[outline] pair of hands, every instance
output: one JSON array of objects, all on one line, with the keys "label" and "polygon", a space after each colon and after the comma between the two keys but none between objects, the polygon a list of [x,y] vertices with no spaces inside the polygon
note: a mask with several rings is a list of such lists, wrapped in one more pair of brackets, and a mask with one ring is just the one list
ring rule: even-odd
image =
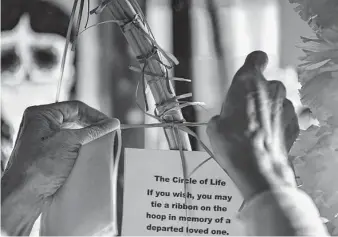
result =
[{"label": "pair of hands", "polygon": [[[295,186],[294,176],[287,160],[287,152],[298,135],[299,130],[295,113],[292,104],[285,99],[285,89],[282,83],[274,82],[267,83],[261,74],[267,63],[267,54],[258,51],[252,53],[248,56],[244,65],[235,76],[225,101],[220,115],[213,118],[209,123],[207,131],[217,160],[222,167],[234,181],[246,200],[261,192],[283,185]],[[24,115],[14,150],[7,168],[2,178],[2,227],[10,234],[29,233],[31,226],[17,226],[25,219],[25,211],[20,210],[19,216],[15,216],[12,210],[12,206],[17,206],[23,201],[35,207],[33,211],[28,209],[27,212],[35,213],[31,219],[32,225],[39,214],[43,201],[53,196],[64,183],[69,175],[75,163],[80,147],[87,143],[119,128],[119,121],[108,117],[100,112],[80,102],[72,101],[40,106],[31,107],[27,109]],[[85,127],[80,129],[65,129],[64,124],[76,123]]]}]

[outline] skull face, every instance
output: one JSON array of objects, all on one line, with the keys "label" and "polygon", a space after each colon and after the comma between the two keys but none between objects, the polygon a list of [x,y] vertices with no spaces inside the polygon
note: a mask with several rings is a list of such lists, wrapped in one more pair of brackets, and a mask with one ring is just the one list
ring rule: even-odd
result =
[{"label": "skull face", "polygon": [[[11,31],[7,32],[2,32],[1,41],[1,57],[2,95],[1,99],[2,115],[6,122],[12,125],[15,132],[20,124],[22,115],[25,109],[30,106],[51,103],[55,101],[58,82],[60,75],[61,62],[65,43],[65,38],[56,34],[36,33],[31,29],[29,15],[24,15],[20,20],[19,24]],[[74,70],[71,63],[67,63],[65,69],[62,92],[62,100],[68,99],[69,92],[71,87]],[[72,62],[74,56],[72,52],[68,52],[68,61]]]},{"label": "skull face", "polygon": [[[48,12],[41,12],[41,9],[46,9],[46,3],[36,0],[1,0],[2,9],[1,59],[1,118],[11,130],[11,140],[15,141],[16,136],[25,109],[30,106],[45,104],[54,103],[56,98],[57,89],[61,73],[61,63],[64,49],[66,42],[65,33],[67,27],[65,23],[69,20],[67,15],[62,13],[59,9],[55,11],[59,14],[52,14],[53,6],[49,5],[51,10],[45,10]],[[61,89],[61,95],[60,100],[68,100],[74,83],[75,68],[74,63],[75,53],[69,50],[67,53],[67,57]],[[12,151],[10,148],[5,148],[2,140],[2,150]],[[34,12],[38,7],[40,9]]]}]

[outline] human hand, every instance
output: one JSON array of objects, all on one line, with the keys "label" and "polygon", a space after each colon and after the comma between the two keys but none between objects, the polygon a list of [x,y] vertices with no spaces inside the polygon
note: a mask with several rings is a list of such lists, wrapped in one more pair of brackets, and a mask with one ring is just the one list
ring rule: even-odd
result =
[{"label": "human hand", "polygon": [[[107,134],[115,130],[119,127],[119,121],[111,118],[81,102],[75,101],[30,107],[25,111],[16,143],[11,158],[9,166],[5,173],[8,175],[12,174],[16,177],[20,172],[25,179],[23,182],[30,184],[30,187],[39,198],[44,198],[53,195],[62,185],[70,173],[78,155],[79,150],[81,146],[89,142]],[[63,129],[65,124],[78,124],[84,128],[79,129]]]},{"label": "human hand", "polygon": [[[208,125],[207,131],[216,159],[221,166],[229,175],[235,183],[243,195],[244,199],[247,200],[260,193],[282,185],[296,186],[293,172],[288,163],[287,156],[287,152],[291,147],[299,132],[298,124],[293,106],[285,97],[286,95],[285,88],[281,82],[274,81],[270,82],[266,81],[262,73],[266,66],[268,59],[266,54],[260,51],[256,51],[248,55],[243,67],[239,69],[234,78],[222,108],[221,114],[212,118]],[[288,147],[284,146],[287,140]]]},{"label": "human hand", "polygon": [[[81,102],[74,101],[46,105],[30,107],[24,113],[16,143],[7,168],[1,180],[2,186],[2,222],[7,232],[19,234],[13,230],[20,229],[20,227],[16,227],[21,215],[27,215],[22,210],[24,205],[25,210],[30,208],[29,205],[34,206],[34,214],[38,215],[43,201],[47,198],[54,195],[60,187],[64,184],[72,169],[78,156],[81,146],[113,131],[119,128],[119,121],[116,119],[112,119]],[[68,129],[64,128],[66,124],[77,124],[83,128],[77,129]],[[13,210],[17,206],[21,207],[20,214],[14,217]]]}]

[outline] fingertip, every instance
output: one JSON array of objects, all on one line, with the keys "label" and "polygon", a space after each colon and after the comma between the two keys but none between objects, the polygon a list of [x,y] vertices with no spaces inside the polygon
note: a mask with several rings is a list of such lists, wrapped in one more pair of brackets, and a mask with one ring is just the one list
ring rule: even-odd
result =
[{"label": "fingertip", "polygon": [[120,120],[116,118],[110,118],[109,121],[110,119],[111,127],[111,131],[114,131],[120,129],[121,123],[120,125]]},{"label": "fingertip", "polygon": [[118,119],[114,118],[107,118],[84,128],[71,130],[72,133],[77,137],[78,141],[79,142],[83,145],[113,132],[119,129],[120,129],[120,122]]},{"label": "fingertip", "polygon": [[268,64],[268,56],[265,52],[257,50],[250,53],[246,58],[244,65],[245,66],[253,67],[257,69],[262,72],[265,70]]},{"label": "fingertip", "polygon": [[120,129],[120,121],[116,118],[107,118],[103,120],[102,121],[92,125],[92,130],[96,131],[97,133],[96,137],[100,137],[113,132]]}]

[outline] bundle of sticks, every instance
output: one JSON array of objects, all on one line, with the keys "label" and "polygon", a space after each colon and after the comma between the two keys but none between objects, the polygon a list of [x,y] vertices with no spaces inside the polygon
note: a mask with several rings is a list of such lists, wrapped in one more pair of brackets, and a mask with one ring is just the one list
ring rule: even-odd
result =
[{"label": "bundle of sticks", "polygon": [[[72,49],[76,49],[77,37],[81,34],[80,30],[81,20],[86,1],[88,6],[88,16],[85,31],[87,28],[88,19],[90,14],[99,14],[103,11],[109,11],[113,19],[105,23],[115,23],[119,26],[135,55],[139,63],[139,68],[130,67],[130,69],[140,73],[143,92],[146,108],[144,109],[136,102],[145,115],[151,116],[160,122],[157,124],[151,124],[137,125],[143,127],[162,127],[166,136],[170,150],[179,150],[181,155],[182,160],[183,176],[186,176],[183,150],[190,151],[191,147],[188,135],[190,130],[181,128],[189,123],[191,127],[196,125],[185,121],[182,114],[181,109],[187,106],[196,105],[200,103],[180,101],[182,99],[192,96],[191,92],[177,97],[172,85],[172,80],[186,81],[190,82],[190,80],[182,78],[175,78],[169,77],[169,72],[174,66],[178,64],[178,60],[172,55],[164,51],[157,43],[148,25],[145,17],[137,0],[102,0],[98,6],[89,12],[90,0],[74,0],[70,23],[67,34],[67,40],[62,61],[61,72],[56,100],[58,102],[67,53],[70,43],[71,34],[75,33],[75,40]],[[121,214],[116,214],[121,211],[120,205],[117,205],[117,182],[119,155],[115,162],[112,181],[114,187],[113,202],[113,222],[114,235],[118,235],[119,223],[121,223]],[[155,111],[150,112],[148,108],[148,103],[146,93],[148,87],[155,101]],[[121,125],[121,129],[128,128],[131,126],[125,125]],[[75,32],[72,31],[75,24]],[[195,133],[192,135],[198,139]],[[75,17],[78,11],[78,18]],[[208,150],[203,143],[203,147]]]},{"label": "bundle of sticks", "polygon": [[[180,78],[169,78],[168,71],[178,64],[178,60],[172,55],[164,51],[157,43],[148,25],[144,15],[137,1],[138,0],[102,0],[100,4],[94,9],[90,11],[90,14],[100,14],[103,10],[111,12],[113,20],[109,22],[117,23],[136,56],[136,58],[139,62],[141,68],[131,68],[132,70],[140,72],[142,75],[143,92],[146,106],[144,113],[155,118],[161,123],[170,123],[175,124],[185,122],[181,110],[184,107],[195,104],[178,100],[191,96],[191,93],[179,96],[176,96],[171,80],[181,80],[190,81]],[[163,127],[170,149],[177,150],[180,148],[183,150],[191,150],[191,146],[189,141],[188,134],[172,126],[165,126]],[[76,25],[76,34],[78,34],[85,1],[89,4],[89,0],[74,0],[70,28],[75,20],[75,12],[79,6],[79,15]],[[156,104],[156,108],[154,113],[148,113],[148,104],[145,90],[148,86]],[[69,28],[69,36],[71,29]]]}]

